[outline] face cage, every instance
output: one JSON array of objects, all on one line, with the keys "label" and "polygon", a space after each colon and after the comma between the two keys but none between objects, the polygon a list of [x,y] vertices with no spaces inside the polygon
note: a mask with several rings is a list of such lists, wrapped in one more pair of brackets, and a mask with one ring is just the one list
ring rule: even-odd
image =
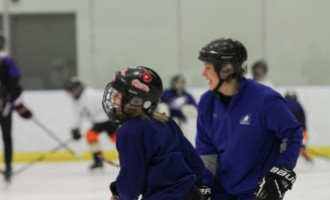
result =
[{"label": "face cage", "polygon": [[[130,118],[129,114],[125,112],[125,105],[129,104],[129,105],[128,109],[132,108],[132,109],[141,107],[141,106],[149,108],[148,110],[142,110],[147,112],[150,111],[152,106],[150,106],[151,102],[147,101],[143,103],[143,99],[142,98],[134,97],[130,99],[127,95],[123,94],[122,95],[120,100],[119,98],[116,106],[115,100],[117,95],[118,95],[119,91],[114,88],[112,83],[109,83],[106,87],[104,93],[102,101],[102,105],[105,112],[110,120],[115,122],[118,123],[122,123],[126,121],[126,120]],[[119,109],[122,112],[118,112]],[[121,102],[118,104],[119,100]]]},{"label": "face cage", "polygon": [[113,86],[112,83],[110,83],[106,86],[103,97],[102,102],[103,109],[110,120],[117,123],[118,123],[122,122],[117,113],[118,108],[119,109],[117,105],[115,105],[115,99],[118,92]]}]

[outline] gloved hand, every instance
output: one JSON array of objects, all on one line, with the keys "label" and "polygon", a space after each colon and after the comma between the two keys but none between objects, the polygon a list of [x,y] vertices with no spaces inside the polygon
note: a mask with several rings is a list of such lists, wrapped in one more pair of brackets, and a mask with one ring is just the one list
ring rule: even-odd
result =
[{"label": "gloved hand", "polygon": [[117,188],[115,182],[112,182],[109,187],[110,190],[112,194],[112,198],[111,196],[110,200],[119,200],[119,194],[117,190]]},{"label": "gloved hand", "polygon": [[81,134],[79,130],[80,129],[72,129],[71,131],[72,135],[72,138],[75,140],[79,140],[81,138]]},{"label": "gloved hand", "polygon": [[257,188],[254,194],[254,200],[279,200],[283,197],[287,190],[292,189],[292,187],[296,179],[296,175],[294,171],[287,169],[283,167],[275,166],[268,173],[262,180],[262,181],[258,183]]},{"label": "gloved hand", "polygon": [[31,111],[27,108],[26,108],[24,104],[20,104],[14,107],[14,108],[18,113],[20,116],[26,119],[28,119],[32,118],[33,115]]},{"label": "gloved hand", "polygon": [[211,188],[209,186],[203,185],[199,187],[200,189],[200,191],[202,195],[204,198],[204,200],[211,200]]}]

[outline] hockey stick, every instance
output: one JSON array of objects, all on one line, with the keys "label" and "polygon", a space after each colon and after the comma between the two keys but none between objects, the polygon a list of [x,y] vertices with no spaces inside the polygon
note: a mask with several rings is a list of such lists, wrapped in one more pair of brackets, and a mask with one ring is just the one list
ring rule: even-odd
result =
[{"label": "hockey stick", "polygon": [[55,134],[51,131],[42,123],[34,117],[32,119],[33,123],[34,122],[50,136],[55,140],[62,146],[71,154],[74,156],[75,156],[75,154],[73,150],[69,148],[67,144],[62,142]]},{"label": "hockey stick", "polygon": [[115,167],[120,167],[120,165],[116,163],[112,160],[107,160],[101,153],[97,155],[99,159],[103,160],[102,161]]},{"label": "hockey stick", "polygon": [[[13,176],[15,176],[25,171],[29,168],[34,164],[43,160],[49,155],[55,153],[63,147],[64,147],[69,144],[69,143],[73,141],[73,139],[70,139],[64,143],[62,143],[58,145],[52,149],[47,153],[44,154],[33,160],[29,162],[24,166],[13,172]],[[4,173],[4,171],[2,170],[0,170],[0,173]]]}]

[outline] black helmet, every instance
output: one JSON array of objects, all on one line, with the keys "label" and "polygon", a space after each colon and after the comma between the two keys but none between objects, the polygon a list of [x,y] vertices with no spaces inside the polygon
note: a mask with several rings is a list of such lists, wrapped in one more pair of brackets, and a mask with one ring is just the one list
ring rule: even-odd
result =
[{"label": "black helmet", "polygon": [[66,92],[70,92],[74,93],[74,97],[75,99],[79,99],[79,98],[81,94],[85,88],[85,86],[81,80],[77,77],[73,76],[75,77],[72,77],[64,83],[64,90],[68,91]]},{"label": "black helmet", "polygon": [[290,90],[286,91],[285,95],[285,99],[292,99],[297,100],[297,93],[293,90]]},{"label": "black helmet", "polygon": [[252,66],[252,69],[255,70],[257,68],[263,68],[266,72],[268,69],[268,67],[266,61],[262,60],[258,60],[260,61],[256,61]]},{"label": "black helmet", "polygon": [[[253,79],[257,81],[261,80],[266,76],[268,69],[268,67],[266,61],[262,60],[258,60],[260,61],[256,61],[252,66],[252,71]],[[262,71],[261,71],[257,69],[262,69]]]},{"label": "black helmet", "polygon": [[[171,83],[171,89],[175,91],[178,96],[184,95],[183,94],[185,90],[185,79],[182,75],[178,74],[180,75],[177,75],[173,77],[172,76]],[[180,83],[179,85],[177,84]]]},{"label": "black helmet", "polygon": [[72,77],[64,83],[64,88],[65,90],[70,92],[71,91],[75,90],[75,89],[83,87],[84,85],[81,80],[77,77],[73,76],[75,77]]},{"label": "black helmet", "polygon": [[102,102],[103,108],[106,113],[110,119],[120,123],[124,122],[124,119],[119,119],[116,115],[116,106],[113,98],[116,92],[120,92],[122,95],[121,104],[122,108],[121,109],[123,112],[125,104],[129,104],[134,107],[141,107],[144,113],[148,115],[152,114],[156,107],[163,92],[163,88],[161,79],[157,73],[153,70],[149,68],[141,66],[135,67],[130,67],[117,71],[112,81],[106,86]]},{"label": "black helmet", "polygon": [[215,72],[220,72],[224,64],[231,63],[235,67],[231,73],[235,74],[240,75],[246,72],[247,51],[243,44],[236,40],[231,38],[221,38],[211,42],[201,49],[199,53],[199,59],[203,61],[213,63]]}]

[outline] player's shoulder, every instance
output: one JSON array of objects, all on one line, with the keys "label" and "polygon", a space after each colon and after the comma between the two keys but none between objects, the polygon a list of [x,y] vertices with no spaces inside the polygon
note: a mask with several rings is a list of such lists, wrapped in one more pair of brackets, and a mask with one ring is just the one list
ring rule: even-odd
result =
[{"label": "player's shoulder", "polygon": [[200,114],[210,112],[208,111],[212,110],[215,105],[217,100],[215,95],[214,95],[213,91],[209,90],[208,90],[202,94],[198,103],[198,111]]},{"label": "player's shoulder", "polygon": [[248,81],[247,94],[252,99],[254,103],[262,105],[265,107],[272,107],[276,104],[281,103],[279,104],[283,104],[285,101],[282,95],[271,87],[268,86],[250,79],[251,80],[246,80]]},{"label": "player's shoulder", "polygon": [[138,135],[146,133],[144,132],[153,131],[154,128],[155,130],[155,126],[157,126],[154,119],[141,119],[137,117],[136,117],[128,120],[121,125],[118,131],[118,134],[124,134],[129,135],[131,134]]},{"label": "player's shoulder", "polygon": [[266,98],[272,96],[276,96],[281,95],[271,87],[267,85],[257,82],[251,79],[245,79],[246,90],[248,90],[249,94],[257,96],[261,98]]},{"label": "player's shoulder", "polygon": [[216,97],[214,96],[213,91],[209,90],[208,90],[202,94],[200,98],[200,102],[207,102]]},{"label": "player's shoulder", "polygon": [[83,91],[82,95],[86,96],[88,98],[101,98],[102,96],[102,92],[101,92],[94,88],[90,87],[85,87],[84,91]]}]

